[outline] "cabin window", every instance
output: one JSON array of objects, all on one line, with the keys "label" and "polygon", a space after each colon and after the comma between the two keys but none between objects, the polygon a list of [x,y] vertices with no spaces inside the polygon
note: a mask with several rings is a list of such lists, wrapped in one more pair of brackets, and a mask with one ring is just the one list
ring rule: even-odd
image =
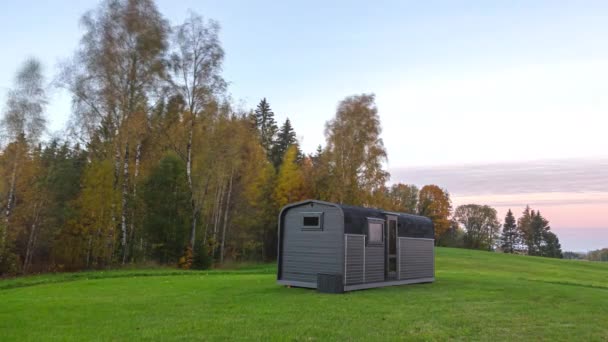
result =
[{"label": "cabin window", "polygon": [[322,230],[322,213],[303,213],[302,216],[302,230]]},{"label": "cabin window", "polygon": [[368,243],[373,244],[382,244],[383,242],[383,225],[382,221],[378,220],[369,220],[368,223]]}]

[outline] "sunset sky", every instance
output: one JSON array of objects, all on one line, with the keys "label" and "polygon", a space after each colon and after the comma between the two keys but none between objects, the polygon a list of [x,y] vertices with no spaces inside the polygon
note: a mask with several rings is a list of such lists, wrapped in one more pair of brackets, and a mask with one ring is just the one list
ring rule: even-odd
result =
[{"label": "sunset sky", "polygon": [[[312,152],[324,139],[324,123],[334,115],[337,102],[350,94],[375,92],[393,182],[440,185],[450,191],[455,205],[471,203],[488,204],[497,208],[502,217],[509,207],[518,216],[527,204],[541,211],[550,221],[565,250],[583,251],[608,246],[608,47],[608,2],[604,1],[423,1],[286,1],[158,1],[160,9],[174,25],[181,22],[189,8],[222,24],[221,38],[226,52],[225,72],[235,104],[248,110],[266,96],[280,121],[290,117],[305,151]],[[0,45],[4,47],[0,59],[0,100],[2,105],[16,69],[26,57],[37,56],[44,62],[50,82],[57,73],[57,63],[72,56],[82,32],[77,21],[86,10],[95,7],[98,1],[22,1],[3,4],[0,20]],[[69,95],[53,89],[48,110],[50,136],[64,127],[70,112]]]}]

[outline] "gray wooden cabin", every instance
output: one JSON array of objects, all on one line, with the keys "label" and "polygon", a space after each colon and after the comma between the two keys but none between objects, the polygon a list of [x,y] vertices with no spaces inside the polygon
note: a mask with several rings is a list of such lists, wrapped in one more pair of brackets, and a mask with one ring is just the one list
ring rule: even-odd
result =
[{"label": "gray wooden cabin", "polygon": [[417,283],[434,282],[434,228],[431,220],[425,217],[370,208],[364,208],[313,200],[307,200],[285,206],[279,215],[278,234],[278,271],[277,280],[279,284],[299,287],[316,288],[324,292],[339,292],[378,287]]}]

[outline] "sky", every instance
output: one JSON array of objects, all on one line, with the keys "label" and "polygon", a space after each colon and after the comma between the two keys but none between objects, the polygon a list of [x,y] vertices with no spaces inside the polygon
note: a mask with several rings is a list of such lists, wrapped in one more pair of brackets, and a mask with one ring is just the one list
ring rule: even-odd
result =
[{"label": "sky", "polygon": [[[183,21],[189,8],[222,24],[221,39],[226,53],[224,72],[233,101],[243,109],[253,108],[262,97],[267,97],[279,121],[290,118],[306,153],[324,143],[324,123],[333,117],[338,102],[348,95],[374,92],[383,128],[383,140],[388,153],[387,167],[392,175],[391,181],[421,185],[433,183],[449,189],[454,205],[473,203],[493,205],[502,217],[509,207],[518,215],[528,203],[549,219],[565,250],[583,251],[608,246],[608,157],[608,2],[604,1],[288,1],[257,1],[157,0],[160,10],[174,26]],[[82,0],[25,0],[0,3],[0,103],[4,103],[5,95],[22,60],[34,55],[43,61],[50,82],[57,73],[57,64],[73,55],[82,34],[79,19],[85,11],[96,7],[98,1]],[[53,88],[48,113],[50,135],[59,134],[70,116],[70,95]]]}]

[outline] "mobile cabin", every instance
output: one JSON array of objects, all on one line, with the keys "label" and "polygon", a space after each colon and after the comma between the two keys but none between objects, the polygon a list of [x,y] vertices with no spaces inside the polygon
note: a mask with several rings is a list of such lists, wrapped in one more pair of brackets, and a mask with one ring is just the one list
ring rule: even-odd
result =
[{"label": "mobile cabin", "polygon": [[316,288],[322,292],[340,292],[379,287],[417,283],[434,282],[434,229],[432,221],[425,217],[376,209],[351,206],[314,200],[307,200],[285,206],[280,212],[278,227],[278,269],[277,280],[279,284],[297,287]]}]

